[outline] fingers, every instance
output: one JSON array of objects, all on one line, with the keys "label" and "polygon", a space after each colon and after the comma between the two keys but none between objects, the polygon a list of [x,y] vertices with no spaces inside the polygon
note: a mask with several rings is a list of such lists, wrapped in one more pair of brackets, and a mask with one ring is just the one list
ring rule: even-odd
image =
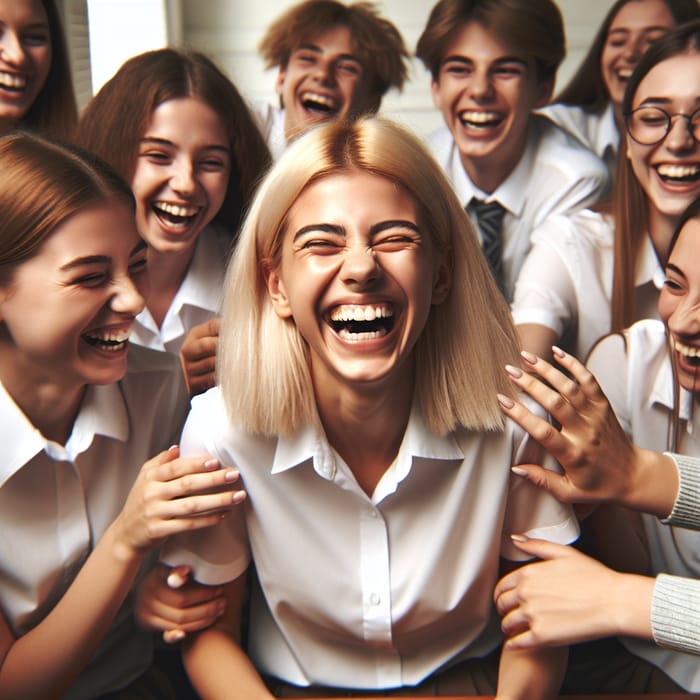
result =
[{"label": "fingers", "polygon": [[565,503],[576,503],[581,496],[580,492],[572,483],[567,475],[558,473],[535,464],[520,464],[512,467],[512,472],[526,479],[538,487],[543,489],[551,494],[558,500]]},{"label": "fingers", "polygon": [[218,317],[193,327],[187,335],[181,349],[181,354],[188,362],[200,360],[207,357],[214,356],[216,352],[220,325]]}]

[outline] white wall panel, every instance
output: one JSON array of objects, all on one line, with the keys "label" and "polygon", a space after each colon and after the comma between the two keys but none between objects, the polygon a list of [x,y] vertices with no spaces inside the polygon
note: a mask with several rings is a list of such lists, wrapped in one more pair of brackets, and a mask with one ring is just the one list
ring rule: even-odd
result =
[{"label": "white wall panel", "polygon": [[[183,41],[187,45],[210,54],[232,78],[241,91],[252,101],[267,100],[276,101],[274,90],[275,71],[263,71],[263,64],[256,51],[257,44],[267,25],[288,7],[294,4],[294,0],[267,0],[256,2],[249,0],[181,0]],[[412,67],[411,77],[402,94],[390,92],[383,102],[383,112],[410,125],[421,133],[426,133],[441,123],[441,118],[432,105],[429,86],[429,75],[417,60]],[[567,26],[569,55],[560,71],[560,85],[568,78],[586,51],[589,42],[613,0],[558,0]],[[411,52],[424,26],[433,3],[422,0],[384,0],[378,4],[382,13],[393,21],[402,33]]]}]

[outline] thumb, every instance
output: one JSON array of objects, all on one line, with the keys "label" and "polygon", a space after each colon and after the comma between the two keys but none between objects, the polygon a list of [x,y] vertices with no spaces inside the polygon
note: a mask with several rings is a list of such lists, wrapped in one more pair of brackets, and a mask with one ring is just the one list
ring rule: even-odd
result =
[{"label": "thumb", "polygon": [[536,464],[522,464],[511,467],[513,473],[528,480],[529,482],[553,495],[556,499],[564,503],[571,503],[573,496],[571,490],[571,484],[565,475],[553,471]]}]

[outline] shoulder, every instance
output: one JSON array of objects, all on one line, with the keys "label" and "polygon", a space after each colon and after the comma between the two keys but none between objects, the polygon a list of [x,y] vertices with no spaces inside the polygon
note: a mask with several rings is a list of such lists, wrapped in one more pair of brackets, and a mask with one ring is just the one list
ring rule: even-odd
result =
[{"label": "shoulder", "polygon": [[441,164],[445,162],[449,156],[454,146],[454,139],[451,132],[446,126],[442,126],[429,134],[425,139],[426,147]]},{"label": "shoulder", "polygon": [[537,158],[538,163],[545,160],[555,164],[563,170],[578,174],[580,178],[594,176],[603,179],[607,178],[607,168],[600,158],[574,136],[541,114],[534,114],[533,119],[534,129],[539,135]]},{"label": "shoulder", "polygon": [[595,375],[604,368],[614,368],[618,372],[623,366],[640,365],[652,365],[657,358],[665,356],[666,352],[666,333],[664,325],[659,319],[646,319],[637,322],[622,332],[609,334],[600,339],[592,349],[587,363]]}]

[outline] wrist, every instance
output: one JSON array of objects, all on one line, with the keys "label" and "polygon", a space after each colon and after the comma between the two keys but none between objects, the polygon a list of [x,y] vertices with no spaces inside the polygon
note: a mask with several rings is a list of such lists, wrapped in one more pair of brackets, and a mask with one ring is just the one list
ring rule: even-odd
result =
[{"label": "wrist", "polygon": [[128,540],[124,533],[118,517],[108,528],[103,537],[104,543],[108,548],[114,560],[121,564],[133,564],[139,567],[148,553],[148,549],[134,547]]},{"label": "wrist", "polygon": [[619,505],[650,514],[660,518],[666,518],[673,508],[678,491],[679,483],[678,471],[672,458],[668,455],[633,446],[633,455],[628,487],[619,500]]},{"label": "wrist", "polygon": [[615,593],[615,599],[611,611],[615,628],[611,631],[615,634],[632,636],[644,639],[652,639],[652,632],[651,613],[655,579],[650,577],[633,574],[622,574],[616,573],[618,580],[612,589]]}]

